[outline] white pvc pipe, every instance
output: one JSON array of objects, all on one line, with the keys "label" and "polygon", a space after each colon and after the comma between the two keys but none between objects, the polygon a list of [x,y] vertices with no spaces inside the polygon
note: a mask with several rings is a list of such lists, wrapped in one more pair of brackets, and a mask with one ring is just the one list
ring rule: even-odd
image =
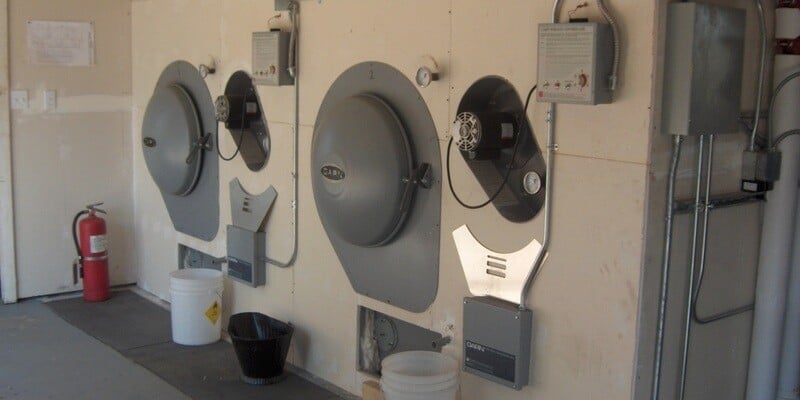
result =
[{"label": "white pvc pipe", "polygon": [[[788,297],[786,304],[782,352],[778,385],[778,400],[799,400],[798,386],[800,388],[800,235],[796,232],[800,224],[800,203],[797,203],[798,208],[795,225],[796,230],[790,272]],[[800,79],[796,79],[787,85],[779,96],[779,100],[782,107],[796,110],[800,105]],[[800,56],[778,56],[785,60],[780,62],[795,66],[792,70],[796,70],[800,63]],[[797,128],[800,124],[795,111],[785,120],[794,119],[792,127]],[[798,146],[800,139],[796,135],[789,140],[794,141],[789,145]],[[781,120],[780,114],[776,114],[776,120]],[[776,126],[778,130],[786,126]],[[795,62],[790,62],[793,57]]]},{"label": "white pvc pipe", "polygon": [[[774,400],[776,396],[781,355],[791,255],[795,231],[795,215],[797,210],[798,182],[800,175],[800,141],[795,137],[783,141],[779,147],[783,160],[780,179],[775,184],[775,188],[767,194],[760,249],[759,264],[747,387],[747,400]],[[790,87],[785,88],[776,102],[775,109],[770,110],[773,120],[772,135],[800,126],[800,114],[796,111],[800,103],[800,88],[796,82],[792,82]],[[800,56],[778,56],[775,61],[775,83],[780,82],[783,78],[800,67]]]},{"label": "white pvc pipe", "polygon": [[[792,262],[790,272],[788,298],[786,304],[786,316],[784,326],[782,353],[780,367],[777,400],[800,400],[800,394],[796,391],[800,385],[800,311],[800,275],[800,235],[796,234],[793,249]],[[798,209],[796,216],[795,229],[800,226],[800,202],[798,202]]]}]

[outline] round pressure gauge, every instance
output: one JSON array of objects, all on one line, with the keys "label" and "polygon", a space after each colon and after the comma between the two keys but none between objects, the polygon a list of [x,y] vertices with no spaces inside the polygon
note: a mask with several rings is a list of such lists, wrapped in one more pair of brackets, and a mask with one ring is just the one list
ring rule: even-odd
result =
[{"label": "round pressure gauge", "polygon": [[523,187],[526,193],[530,195],[535,195],[541,190],[542,186],[542,181],[540,175],[537,173],[532,171],[525,174],[523,178]]},{"label": "round pressure gauge", "polygon": [[416,74],[416,82],[419,86],[424,88],[429,86],[432,81],[438,80],[438,74],[432,71],[430,68],[424,66],[419,68]]}]

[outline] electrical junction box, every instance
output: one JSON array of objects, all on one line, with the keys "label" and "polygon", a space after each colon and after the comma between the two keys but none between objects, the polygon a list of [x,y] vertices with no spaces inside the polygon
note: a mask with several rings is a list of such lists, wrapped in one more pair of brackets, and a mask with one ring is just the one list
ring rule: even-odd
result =
[{"label": "electrical junction box", "polygon": [[522,310],[515,304],[490,297],[466,297],[464,301],[463,329],[464,341],[464,371],[468,372],[497,383],[519,390],[528,384],[529,376],[532,318],[532,311]]},{"label": "electrical junction box", "polygon": [[594,105],[612,103],[612,93],[609,79],[613,62],[613,37],[611,28],[608,24],[588,22],[584,23],[570,23],[540,24],[538,34],[538,84],[536,98],[538,102]]},{"label": "electrical junction box", "polygon": [[661,132],[671,135],[699,135],[736,133],[740,131],[739,125],[745,28],[745,10],[697,3],[681,3],[669,4],[667,18],[667,31],[664,72]]},{"label": "electrical junction box", "polygon": [[265,249],[265,233],[252,231],[232,225],[227,225],[227,250],[228,276],[235,280],[249,285],[253,287],[265,285],[266,256]]},{"label": "electrical junction box", "polygon": [[271,86],[294,85],[294,80],[289,74],[288,70],[290,33],[276,30],[261,32],[254,32],[252,35],[252,70],[253,80],[256,85],[267,85]]}]

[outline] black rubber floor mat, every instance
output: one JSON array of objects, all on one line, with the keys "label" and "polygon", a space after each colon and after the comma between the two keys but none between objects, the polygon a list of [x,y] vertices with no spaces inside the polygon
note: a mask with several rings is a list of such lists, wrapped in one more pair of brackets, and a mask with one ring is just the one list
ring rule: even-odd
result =
[{"label": "black rubber floor mat", "polygon": [[111,300],[101,303],[85,303],[82,298],[50,302],[48,306],[61,318],[118,351],[127,358],[151,371],[171,385],[195,400],[264,398],[286,400],[333,400],[341,397],[299,376],[289,373],[285,380],[273,385],[255,386],[242,382],[239,376],[240,370],[232,344],[223,341],[204,346],[182,346],[171,342],[171,325],[169,312],[131,291],[113,292]]},{"label": "black rubber floor mat", "polygon": [[80,298],[49,302],[48,306],[63,319],[109,346],[121,352],[129,349],[167,342],[171,341],[171,324],[169,312],[131,291],[126,290],[112,292],[112,297],[108,301],[96,303],[89,303]]},{"label": "black rubber floor mat", "polygon": [[263,398],[287,400],[317,400],[340,399],[338,396],[298,376],[290,374],[281,382],[267,386],[256,386],[243,383],[240,378],[240,370],[232,346],[226,342],[219,342],[211,345],[196,347],[167,343],[139,348],[123,352],[124,355],[158,375],[190,397],[196,400],[227,399],[246,399]]}]

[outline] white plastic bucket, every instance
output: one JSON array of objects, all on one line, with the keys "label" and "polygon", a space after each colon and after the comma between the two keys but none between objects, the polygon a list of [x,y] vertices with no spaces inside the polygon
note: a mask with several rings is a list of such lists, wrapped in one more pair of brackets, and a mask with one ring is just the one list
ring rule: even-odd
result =
[{"label": "white plastic bucket", "polygon": [[183,269],[170,273],[171,318],[172,332],[172,340],[176,343],[184,345],[203,345],[213,343],[219,340],[221,336],[221,318],[223,283],[223,276],[221,271],[209,269]]},{"label": "white plastic bucket", "polygon": [[381,373],[381,385],[385,400],[455,400],[458,387],[457,362],[449,357],[438,353],[426,351],[408,351],[394,354],[385,358],[382,362]]}]

